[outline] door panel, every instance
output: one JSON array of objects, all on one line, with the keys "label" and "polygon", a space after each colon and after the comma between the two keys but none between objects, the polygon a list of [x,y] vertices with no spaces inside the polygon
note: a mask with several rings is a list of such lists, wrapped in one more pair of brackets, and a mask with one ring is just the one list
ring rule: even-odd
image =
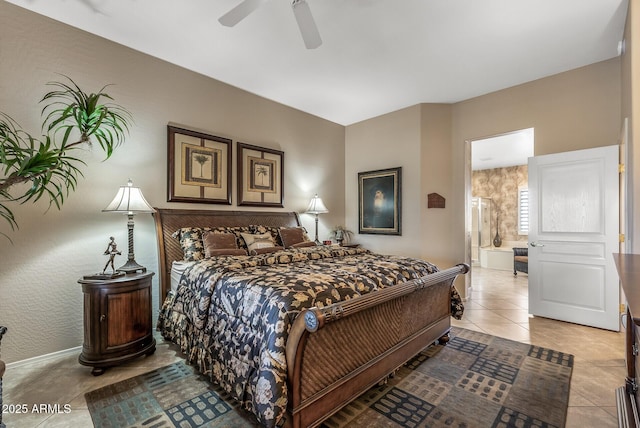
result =
[{"label": "door panel", "polygon": [[[544,277],[549,279],[541,285],[541,299],[545,304],[565,306],[564,310],[583,309],[603,311],[605,307],[601,285],[604,279],[603,267],[599,266],[567,263],[543,262],[540,267]],[[570,276],[571,280],[567,281],[565,276]]]},{"label": "door panel", "polygon": [[569,233],[573,232],[586,233],[603,233],[602,206],[604,196],[601,181],[601,163],[596,161],[586,161],[584,162],[563,162],[541,166],[539,174],[540,179],[539,184],[541,223],[540,233]]},{"label": "door panel", "polygon": [[547,241],[544,247],[540,247],[537,251],[541,254],[550,257],[572,256],[585,257],[590,257],[598,259],[603,259],[605,256],[605,245],[600,242],[583,242],[577,243],[573,242],[551,241]]},{"label": "door panel", "polygon": [[597,148],[529,158],[530,229],[529,234],[529,296],[530,314],[619,331],[618,311],[619,287],[612,255],[618,249],[618,146]]}]

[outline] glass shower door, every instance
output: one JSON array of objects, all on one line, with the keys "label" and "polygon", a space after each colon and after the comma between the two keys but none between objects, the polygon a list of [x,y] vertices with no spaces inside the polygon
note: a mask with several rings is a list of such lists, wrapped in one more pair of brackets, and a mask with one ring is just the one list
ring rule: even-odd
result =
[{"label": "glass shower door", "polygon": [[491,246],[491,231],[490,227],[491,211],[491,198],[476,197],[472,197],[472,222],[471,245],[472,264],[480,264],[481,250],[479,249]]}]

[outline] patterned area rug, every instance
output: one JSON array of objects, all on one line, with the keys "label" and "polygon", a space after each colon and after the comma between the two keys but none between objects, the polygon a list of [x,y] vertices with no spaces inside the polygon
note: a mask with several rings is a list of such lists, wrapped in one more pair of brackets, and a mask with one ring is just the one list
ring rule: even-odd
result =
[{"label": "patterned area rug", "polygon": [[[422,352],[397,371],[385,384],[371,389],[323,424],[326,428],[359,427],[418,427],[441,428],[564,427],[568,402],[573,356],[559,352],[460,328],[453,328],[451,341],[445,346],[434,345]],[[252,416],[238,407],[233,400],[182,361],[85,394],[95,428],[151,427],[239,427],[258,426]]]}]

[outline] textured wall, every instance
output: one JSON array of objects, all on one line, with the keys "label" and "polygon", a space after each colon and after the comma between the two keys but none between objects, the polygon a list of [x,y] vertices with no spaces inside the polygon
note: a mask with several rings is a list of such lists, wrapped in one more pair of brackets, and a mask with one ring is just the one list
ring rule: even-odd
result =
[{"label": "textured wall", "polygon": [[[46,202],[14,206],[20,229],[12,233],[0,220],[0,231],[11,235],[13,245],[0,237],[0,324],[10,329],[2,342],[3,361],[12,362],[81,345],[83,339],[82,292],[77,280],[83,275],[101,270],[107,260],[103,253],[110,235],[114,235],[121,249],[126,249],[126,217],[101,212],[129,177],[142,189],[147,200],[156,207],[236,209],[235,146],[233,152],[233,205],[167,203],[167,124],[171,122],[237,141],[284,151],[284,210],[303,212],[315,192],[322,197],[330,212],[320,217],[320,236],[326,237],[331,226],[344,222],[344,127],[287,107],[24,10],[5,2],[0,2],[0,110],[8,113],[26,129],[37,135],[40,130],[40,99],[47,90],[46,82],[59,79],[58,73],[70,76],[87,91],[96,91],[110,82],[109,94],[132,112],[135,123],[127,140],[106,163],[98,147],[81,154],[87,162],[84,178],[60,211],[48,208]],[[138,215],[135,219],[135,255],[138,262],[157,273],[157,244],[151,215]],[[315,227],[312,215],[301,215],[301,219],[310,232]],[[154,313],[158,310],[157,275],[153,279]],[[124,254],[115,259],[117,267],[126,260]]]},{"label": "textured wall", "polygon": [[402,167],[402,236],[362,234],[356,235],[355,240],[370,249],[385,254],[398,254],[416,257],[420,257],[422,244],[420,239],[421,175],[420,153],[421,113],[420,106],[414,106],[352,125],[347,127],[345,140],[346,174],[346,190],[347,202],[346,211],[347,227],[355,232],[358,232],[358,173],[368,171],[398,167]]},{"label": "textured wall", "polygon": [[471,195],[466,190],[471,181],[470,166],[470,157],[467,150],[471,141],[531,127],[535,129],[534,156],[617,144],[621,125],[621,62],[619,57],[608,60],[467,100],[453,105],[452,144],[453,174],[452,192],[456,197],[451,199],[453,218],[452,239],[457,242],[464,242],[468,244],[455,247],[457,258],[464,258],[465,253],[470,254],[470,236],[465,219],[467,201]]},{"label": "textured wall", "polygon": [[527,171],[527,165],[472,171],[472,196],[477,197],[484,197],[492,199],[491,220],[491,240],[495,236],[497,219],[499,216],[499,224],[498,231],[503,241],[512,241],[527,240],[526,235],[519,235],[517,231],[518,221],[517,217],[518,211],[518,188],[527,186],[528,182]]},{"label": "textured wall", "polygon": [[[420,215],[425,194],[415,187],[442,186],[448,209],[428,214],[447,216],[443,229],[450,233],[446,259],[464,260],[466,243],[465,210],[468,161],[464,142],[533,126],[536,131],[535,155],[616,144],[620,128],[620,62],[617,58],[455,104],[445,115],[451,134],[451,152],[441,158],[444,166],[442,181],[421,182],[421,151],[426,149],[423,133],[425,122],[421,109],[412,109],[349,127],[356,143],[345,151],[345,128],[261,98],[36,15],[0,1],[0,110],[8,112],[29,130],[39,131],[39,100],[45,91],[44,84],[64,72],[92,91],[107,83],[115,83],[110,93],[133,112],[136,123],[126,144],[106,163],[96,150],[85,153],[88,165],[78,191],[69,198],[62,211],[48,210],[46,203],[16,207],[21,229],[12,235],[14,244],[0,243],[0,324],[10,327],[2,348],[3,360],[10,362],[77,346],[82,343],[82,296],[77,280],[82,274],[101,269],[106,259],[101,254],[111,233],[122,245],[126,240],[125,220],[118,216],[99,213],[129,177],[141,187],[151,204],[163,207],[204,208],[196,204],[167,204],[166,199],[166,123],[173,122],[256,145],[285,151],[285,209],[303,211],[313,193],[318,192],[331,212],[320,217],[320,239],[335,224],[344,224],[347,208],[347,226],[357,231],[357,172],[405,163],[405,211],[411,217],[403,224],[404,238],[376,237],[374,247],[386,252],[443,254],[437,244],[405,236],[410,232],[420,236]],[[136,217],[136,260],[157,271],[156,243],[151,216]],[[313,230],[313,218],[301,216],[308,229]],[[233,205],[213,208],[238,209]],[[0,224],[0,232],[8,231]]]}]

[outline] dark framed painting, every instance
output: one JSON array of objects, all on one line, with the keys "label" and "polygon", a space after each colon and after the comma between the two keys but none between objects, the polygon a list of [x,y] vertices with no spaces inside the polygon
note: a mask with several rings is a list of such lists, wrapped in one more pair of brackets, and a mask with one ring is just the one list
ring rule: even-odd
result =
[{"label": "dark framed painting", "polygon": [[401,183],[402,167],[364,172],[358,173],[359,203],[359,234],[376,234],[401,235]]},{"label": "dark framed painting", "polygon": [[168,125],[168,202],[186,202],[224,204],[231,205],[232,140]]},{"label": "dark framed painting", "polygon": [[249,206],[283,207],[283,186],[284,152],[237,142],[237,160],[238,164],[237,175],[238,205]]}]

